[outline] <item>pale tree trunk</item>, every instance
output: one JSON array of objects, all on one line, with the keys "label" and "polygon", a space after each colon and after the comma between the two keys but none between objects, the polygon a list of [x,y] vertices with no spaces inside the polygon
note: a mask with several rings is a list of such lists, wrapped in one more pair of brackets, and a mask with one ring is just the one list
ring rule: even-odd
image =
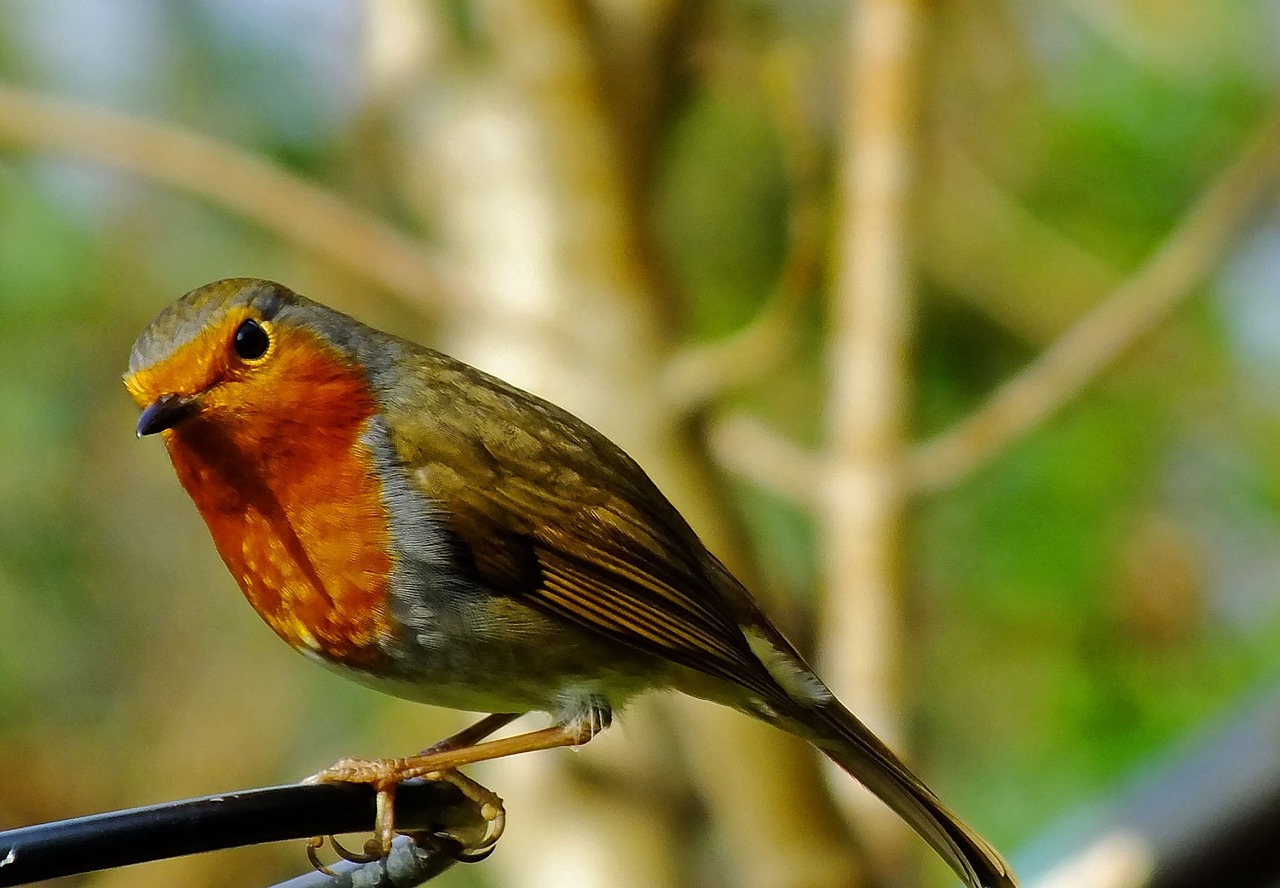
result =
[{"label": "pale tree trunk", "polygon": [[[862,0],[850,20],[848,68],[839,170],[842,175],[836,245],[837,274],[830,315],[827,447],[820,502],[820,557],[826,595],[821,623],[821,663],[834,691],[879,735],[896,748],[902,748],[901,660],[904,654],[901,556],[904,502],[901,472],[906,437],[908,358],[913,309],[909,283],[907,235],[917,104],[917,47],[923,14],[920,0]],[[902,823],[865,793],[849,794],[875,868],[889,875],[903,872],[907,836]]]},{"label": "pale tree trunk", "polygon": [[[564,405],[624,445],[654,477],[708,543],[729,563],[741,565],[711,474],[658,387],[672,345],[660,320],[651,274],[634,245],[643,241],[615,135],[600,105],[599,84],[576,4],[564,0],[490,1],[475,6],[486,44],[485,67],[464,80],[434,71],[417,125],[406,142],[406,169],[424,217],[433,220],[467,290],[469,310],[446,319],[440,338],[445,349]],[[597,738],[578,760],[564,753],[533,755],[491,766],[482,777],[507,799],[510,818],[501,853],[491,863],[509,885],[658,887],[698,882],[688,871],[697,831],[677,822],[670,803],[673,755],[655,721],[654,700],[647,700],[624,712],[621,725]],[[666,720],[684,728],[680,740],[728,858],[732,884],[776,888],[856,885],[854,862],[823,790],[812,754],[782,734],[751,723],[745,716],[701,702],[673,707]],[[574,778],[587,767],[605,792]]]},{"label": "pale tree trunk", "polygon": [[[432,85],[431,105],[407,146],[406,169],[419,172],[424,217],[439,220],[443,251],[453,258],[468,294],[469,309],[443,319],[439,343],[447,351],[566,406],[638,451],[655,423],[654,400],[643,386],[644,368],[658,347],[655,321],[645,310],[642,270],[635,266],[624,239],[631,222],[621,217],[609,158],[609,134],[591,111],[590,81],[581,70],[586,64],[568,6],[553,2],[477,4],[494,64],[466,79]],[[501,851],[489,864],[504,884],[522,886],[673,886],[685,884],[670,849],[680,846],[675,824],[660,804],[624,792],[590,792],[562,754],[541,754],[495,763],[476,772],[505,798],[511,815]],[[614,730],[597,738],[582,757],[593,766],[623,758],[613,747],[625,744],[642,759],[658,763],[666,757],[648,746],[644,730]]]}]

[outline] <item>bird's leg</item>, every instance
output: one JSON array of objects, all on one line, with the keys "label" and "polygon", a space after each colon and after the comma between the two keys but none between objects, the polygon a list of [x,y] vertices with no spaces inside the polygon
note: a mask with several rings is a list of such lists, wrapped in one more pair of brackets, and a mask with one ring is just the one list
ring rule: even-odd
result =
[{"label": "bird's leg", "polygon": [[[547,728],[509,737],[457,746],[454,741],[467,741],[486,736],[515,718],[513,714],[494,714],[458,734],[444,740],[418,755],[404,758],[375,760],[344,759],[306,779],[305,783],[342,782],[371,784],[377,792],[378,815],[376,839],[368,844],[367,849],[380,848],[384,854],[389,852],[394,834],[393,799],[395,786],[412,778],[443,779],[458,784],[451,775],[457,768],[470,764],[540,750],[584,745],[609,724],[610,714],[607,704],[596,704],[570,720]],[[498,825],[494,828],[500,834],[503,815],[500,800],[492,793],[479,797],[463,789],[465,795],[481,804],[482,816]],[[497,838],[491,834],[481,843],[486,851]],[[463,778],[479,789],[484,789],[467,778]],[[484,812],[491,807],[492,818]]]},{"label": "bird's leg", "polygon": [[494,713],[486,716],[477,722],[421,750],[417,755],[424,756],[439,752],[471,746],[485,739],[519,717],[524,713]]},{"label": "bird's leg", "polygon": [[451,770],[474,763],[540,750],[583,745],[599,732],[599,724],[589,719],[583,719],[509,737],[476,743],[469,746],[440,750],[403,758],[378,760],[344,759],[308,778],[307,783],[334,782],[367,783],[379,789],[405,780]]}]

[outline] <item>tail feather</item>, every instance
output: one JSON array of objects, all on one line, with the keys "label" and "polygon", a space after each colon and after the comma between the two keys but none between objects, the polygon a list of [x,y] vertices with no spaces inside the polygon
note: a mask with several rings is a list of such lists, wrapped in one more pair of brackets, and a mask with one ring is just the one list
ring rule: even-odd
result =
[{"label": "tail feather", "polygon": [[913,827],[971,888],[1018,888],[1018,881],[1009,866],[992,846],[945,806],[931,790],[904,765],[888,747],[851,713],[832,699],[810,710],[816,723],[810,726],[818,735],[811,740],[835,763],[864,785]]}]

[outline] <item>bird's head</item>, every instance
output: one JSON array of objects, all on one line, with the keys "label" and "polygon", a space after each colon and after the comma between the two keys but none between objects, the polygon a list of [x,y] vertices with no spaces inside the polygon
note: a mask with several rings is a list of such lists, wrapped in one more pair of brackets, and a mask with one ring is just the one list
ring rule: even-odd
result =
[{"label": "bird's head", "polygon": [[124,385],[143,412],[136,427],[139,437],[164,432],[196,419],[262,437],[283,426],[301,423],[320,425],[369,413],[369,392],[361,367],[339,343],[356,323],[273,282],[247,278],[234,278],[214,282],[190,292],[165,308],[142,332],[132,350]]}]

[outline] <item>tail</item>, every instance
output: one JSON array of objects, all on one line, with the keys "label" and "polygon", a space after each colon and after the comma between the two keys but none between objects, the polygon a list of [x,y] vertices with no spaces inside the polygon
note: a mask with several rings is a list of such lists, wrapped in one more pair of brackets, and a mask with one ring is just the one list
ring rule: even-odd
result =
[{"label": "tail", "polygon": [[863,784],[915,829],[970,888],[1018,888],[1017,878],[999,853],[985,840],[946,807],[930,789],[903,764],[890,749],[850,712],[833,698],[808,709],[804,722],[812,733],[809,739],[841,768]]}]

